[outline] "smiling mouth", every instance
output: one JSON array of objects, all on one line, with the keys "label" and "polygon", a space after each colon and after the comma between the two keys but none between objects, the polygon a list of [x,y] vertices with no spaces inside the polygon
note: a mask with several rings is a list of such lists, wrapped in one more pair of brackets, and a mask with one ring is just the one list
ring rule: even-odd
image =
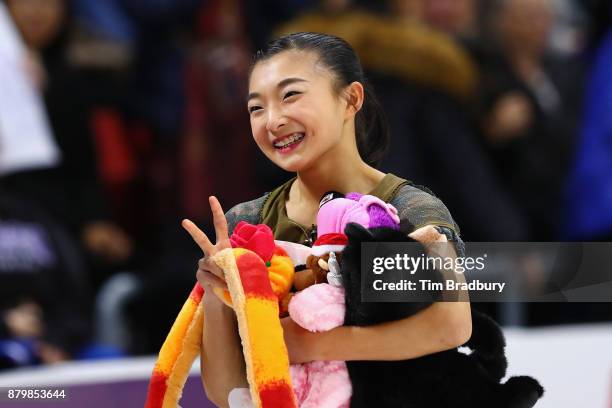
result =
[{"label": "smiling mouth", "polygon": [[287,149],[299,143],[304,139],[305,135],[304,133],[294,133],[277,141],[273,143],[274,148],[280,150]]}]

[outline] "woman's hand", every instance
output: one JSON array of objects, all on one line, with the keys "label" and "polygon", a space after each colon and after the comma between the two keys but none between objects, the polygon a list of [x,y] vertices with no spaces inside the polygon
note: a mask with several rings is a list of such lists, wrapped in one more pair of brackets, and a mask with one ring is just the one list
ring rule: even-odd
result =
[{"label": "woman's hand", "polygon": [[196,226],[192,221],[185,219],[182,223],[183,228],[188,232],[204,253],[204,257],[199,260],[196,276],[197,280],[204,289],[218,287],[225,289],[228,288],[224,279],[223,271],[209,258],[226,248],[231,248],[228,232],[227,222],[224,213],[220,204],[216,197],[212,196],[208,198],[212,212],[216,238],[216,244],[212,244],[207,235]]},{"label": "woman's hand", "polygon": [[227,288],[224,278],[223,271],[209,258],[221,251],[231,247],[228,232],[227,222],[220,204],[215,197],[210,197],[209,201],[212,211],[216,237],[216,244],[212,244],[206,235],[192,222],[188,220],[183,220],[182,225],[188,232],[204,253],[204,257],[198,262],[198,270],[196,275],[199,283],[205,289],[203,301],[204,309],[204,320],[201,349],[201,375],[205,391],[209,400],[217,406],[226,407],[228,403],[228,395],[232,389],[248,387],[244,360],[234,312],[223,303],[210,289],[216,287]]}]

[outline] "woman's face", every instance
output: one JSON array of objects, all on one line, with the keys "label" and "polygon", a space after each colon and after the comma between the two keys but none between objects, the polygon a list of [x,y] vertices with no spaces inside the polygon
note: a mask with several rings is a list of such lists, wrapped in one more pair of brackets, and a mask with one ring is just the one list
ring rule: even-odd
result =
[{"label": "woman's face", "polygon": [[291,50],[282,52],[266,60],[257,63],[251,74],[249,86],[248,108],[253,136],[261,151],[275,164],[287,171],[296,172],[308,169],[327,153],[340,144],[346,119],[347,99],[340,97],[334,89],[334,79],[330,71],[321,64],[315,52],[295,51]]},{"label": "woman's face", "polygon": [[60,31],[64,22],[65,12],[65,7],[64,0],[8,0],[7,4],[17,27],[21,33],[25,43],[29,46],[36,49],[40,49],[45,47],[54,40]]}]

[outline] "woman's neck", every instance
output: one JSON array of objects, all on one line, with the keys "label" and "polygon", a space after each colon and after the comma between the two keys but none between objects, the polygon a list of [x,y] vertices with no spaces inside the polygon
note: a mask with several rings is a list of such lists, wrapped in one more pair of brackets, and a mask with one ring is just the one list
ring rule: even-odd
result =
[{"label": "woman's neck", "polygon": [[336,191],[342,193],[354,192],[369,193],[380,183],[385,174],[368,165],[360,159],[356,151],[353,155],[345,150],[344,154],[330,152],[311,168],[298,173],[296,182],[292,184],[289,195],[289,200],[286,206],[289,218],[304,225],[315,224],[319,201],[323,194],[329,191]]},{"label": "woman's neck", "polygon": [[337,191],[341,193],[356,192],[367,193],[374,189],[384,177],[385,174],[375,169],[363,162],[360,162],[356,165],[348,165],[340,160],[334,163],[321,164],[309,170],[298,173],[295,188],[297,195],[298,201],[310,201],[318,203],[324,193],[331,191]]},{"label": "woman's neck", "polygon": [[361,159],[356,142],[354,124],[350,123],[343,131],[343,136],[341,142],[318,158],[316,163],[298,172],[297,179],[292,185],[289,192],[289,199],[286,204],[287,215],[291,219],[304,225],[316,224],[316,215],[318,211],[320,200],[323,194],[329,191],[336,191],[341,193],[358,192],[366,194],[373,190],[381,181],[385,174],[367,164]]},{"label": "woman's neck", "polygon": [[360,155],[356,140],[354,124],[351,123],[343,129],[343,138],[334,148],[327,151],[318,159],[315,165],[298,172],[298,185],[304,197],[316,201],[317,205],[324,192],[335,191],[342,193],[354,192],[369,193],[382,180],[384,174],[364,162]]}]

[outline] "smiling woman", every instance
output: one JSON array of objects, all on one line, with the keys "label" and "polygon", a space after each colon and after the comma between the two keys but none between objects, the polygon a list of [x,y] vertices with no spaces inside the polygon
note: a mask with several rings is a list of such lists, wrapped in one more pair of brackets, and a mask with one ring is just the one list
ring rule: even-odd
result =
[{"label": "smiling woman", "polygon": [[[349,44],[338,37],[314,33],[294,33],[273,41],[255,56],[250,76],[247,104],[253,137],[262,152],[274,163],[285,170],[296,173],[296,177],[264,196],[233,208],[224,216],[217,198],[210,198],[218,242],[214,245],[192,222],[183,224],[205,252],[205,256],[199,263],[197,278],[203,287],[225,286],[222,271],[208,259],[229,245],[228,234],[240,220],[269,224],[278,240],[311,243],[316,233],[315,221],[322,195],[328,191],[369,193],[398,208],[402,232],[407,234],[425,225],[436,225],[453,241],[460,243],[458,228],[443,203],[430,194],[391,174],[384,174],[375,168],[386,150],[389,138],[384,114],[366,80],[359,60]],[[340,327],[324,333],[310,333],[287,318],[283,320],[285,339],[292,363],[326,360],[401,360],[414,358],[452,348],[464,343],[470,337],[471,325],[469,302],[435,304],[410,318],[369,327]],[[208,397],[219,406],[228,406],[228,394],[233,388],[246,386],[245,370],[234,313],[208,290],[204,294],[205,309],[202,362],[202,378]]]},{"label": "smiling woman", "polygon": [[[327,156],[346,156],[347,160],[363,161],[370,165],[376,165],[386,150],[389,139],[388,131],[383,112],[367,82],[358,59],[347,43],[335,37],[306,33],[284,37],[270,44],[266,50],[257,53],[251,73],[248,106],[254,138],[264,153],[279,166],[289,171],[298,171],[311,167],[315,160],[319,163],[328,161]],[[298,159],[293,156],[291,162],[276,161],[269,144],[279,153],[302,152]]]}]

